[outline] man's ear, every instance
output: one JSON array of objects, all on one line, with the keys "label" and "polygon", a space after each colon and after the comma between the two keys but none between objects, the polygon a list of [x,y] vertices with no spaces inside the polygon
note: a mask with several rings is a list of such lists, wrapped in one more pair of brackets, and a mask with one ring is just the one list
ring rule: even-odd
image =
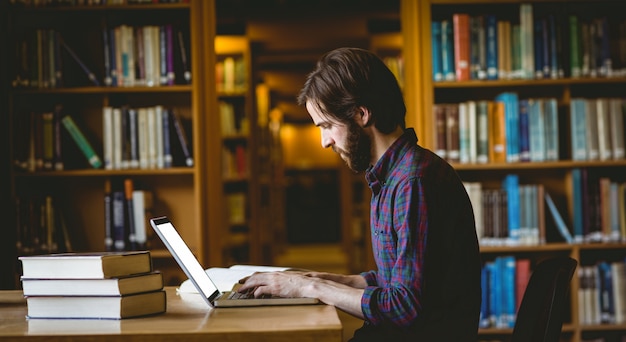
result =
[{"label": "man's ear", "polygon": [[366,127],[370,126],[373,122],[372,116],[371,113],[368,108],[362,106],[358,108],[359,112],[357,115],[357,121],[362,127]]}]

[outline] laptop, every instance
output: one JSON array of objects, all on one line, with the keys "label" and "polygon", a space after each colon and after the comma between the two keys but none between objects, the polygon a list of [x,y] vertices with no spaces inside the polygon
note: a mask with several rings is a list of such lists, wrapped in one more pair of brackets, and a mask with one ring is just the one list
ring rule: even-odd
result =
[{"label": "laptop", "polygon": [[315,298],[291,298],[277,297],[255,298],[252,296],[243,296],[235,291],[220,292],[214,282],[206,272],[170,221],[166,216],[149,219],[153,228],[184,272],[194,285],[207,304],[211,307],[241,307],[275,305],[293,305],[316,304],[320,301]]}]

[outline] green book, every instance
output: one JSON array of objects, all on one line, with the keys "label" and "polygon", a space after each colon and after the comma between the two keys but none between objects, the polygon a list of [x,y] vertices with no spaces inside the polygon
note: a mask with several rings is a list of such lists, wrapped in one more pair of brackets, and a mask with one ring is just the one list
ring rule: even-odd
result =
[{"label": "green book", "polygon": [[65,127],[86,157],[91,165],[96,169],[102,167],[102,162],[90,144],[74,121],[68,114],[62,120],[63,125]]}]

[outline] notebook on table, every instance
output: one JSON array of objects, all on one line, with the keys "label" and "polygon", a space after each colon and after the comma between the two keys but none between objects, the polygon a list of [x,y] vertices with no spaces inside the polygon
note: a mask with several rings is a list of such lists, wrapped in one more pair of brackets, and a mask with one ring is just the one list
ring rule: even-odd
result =
[{"label": "notebook on table", "polygon": [[316,304],[320,301],[314,298],[293,298],[275,297],[255,298],[251,296],[243,296],[235,291],[220,291],[201,265],[175,228],[172,222],[166,216],[149,219],[150,223],[157,234],[174,258],[208,305],[212,307],[242,307],[272,305],[293,305]]}]

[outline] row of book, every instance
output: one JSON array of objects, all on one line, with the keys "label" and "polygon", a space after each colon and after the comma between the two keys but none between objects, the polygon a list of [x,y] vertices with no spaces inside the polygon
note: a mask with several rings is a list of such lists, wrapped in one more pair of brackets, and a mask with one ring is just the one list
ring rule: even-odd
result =
[{"label": "row of book", "polygon": [[611,324],[621,324],[626,323],[626,261],[615,261],[611,262],[601,261],[594,265],[588,265],[580,266],[577,271],[577,276],[579,280],[578,299],[578,315],[580,323],[586,325]]},{"label": "row of book", "polygon": [[572,98],[570,102],[572,160],[600,160],[623,159],[626,155],[625,150],[624,133],[626,129],[624,116],[626,112],[626,100],[618,98],[599,98],[595,99],[577,98]]},{"label": "row of book", "polygon": [[154,236],[150,227],[148,220],[150,216],[154,201],[152,192],[147,190],[137,189],[132,179],[128,178],[122,182],[117,181],[105,180],[104,189],[104,216],[105,238],[104,242],[105,250],[110,251],[118,251],[141,250],[152,246]]},{"label": "row of book", "polygon": [[229,55],[217,61],[215,67],[216,74],[215,78],[216,82],[216,88],[217,92],[226,94],[233,93],[242,93],[247,91],[248,84],[247,69],[243,55]]},{"label": "row of book", "polygon": [[[559,110],[556,98],[536,98],[520,99],[515,92],[506,92],[498,95],[494,101],[483,100],[458,103],[442,103],[433,105],[433,112],[436,136],[434,150],[441,157],[451,162],[464,163],[515,162],[539,162],[559,160],[565,153],[560,150],[559,139],[559,127],[564,127],[559,118]],[[616,160],[625,158],[625,142],[624,135],[625,128],[626,100],[619,98],[601,98],[593,99],[573,98],[570,105],[569,131],[570,135],[572,160]]]},{"label": "row of book", "polygon": [[85,164],[81,161],[77,163],[74,158],[76,153],[84,155],[91,166],[99,169],[102,165],[102,161],[95,151],[84,131],[80,128],[71,115],[65,112],[63,105],[56,105],[52,110],[41,112],[32,112],[28,115],[23,115],[16,125],[17,132],[16,136],[20,137],[14,156],[14,163],[17,168],[31,172],[43,170],[47,171],[54,170],[59,171]]},{"label": "row of book", "polygon": [[238,180],[243,179],[249,175],[249,172],[247,150],[245,143],[237,142],[223,147],[222,152],[222,173],[225,179]]},{"label": "row of book", "polygon": [[17,197],[15,200],[16,216],[16,251],[21,255],[47,253],[69,252],[73,250],[71,235],[69,231],[63,209],[60,205],[58,199],[50,195],[46,195],[42,197]]},{"label": "row of book", "polygon": [[480,328],[498,328],[509,329],[514,327],[517,313],[529,280],[531,275],[531,260],[524,258],[518,258],[508,255],[497,257],[493,260],[486,261],[481,270],[481,280],[482,298],[479,325]]},{"label": "row of book", "polygon": [[27,318],[32,319],[121,319],[162,313],[166,311],[166,294],[163,288],[163,281],[161,273],[153,271],[151,255],[147,250],[136,252],[106,253],[69,253],[23,256],[19,257],[22,264],[22,286],[27,305]]},{"label": "row of book", "polygon": [[[154,25],[138,26],[121,25],[113,28],[102,28],[104,61],[101,73],[95,72],[94,63],[87,63],[67,43],[59,32],[52,29],[39,29],[25,33],[17,39],[15,57],[16,73],[12,85],[17,88],[55,88],[91,84],[97,86],[163,86],[178,84],[191,84],[190,60],[187,37],[183,30],[170,24],[158,26]],[[68,61],[72,61],[80,70],[68,69]],[[69,73],[83,73],[86,77],[81,77]]]},{"label": "row of book", "polygon": [[[84,159],[92,168],[120,169],[140,168],[144,169],[167,168],[175,166],[194,166],[190,141],[186,133],[190,131],[188,124],[175,109],[158,106],[135,109],[127,106],[116,108],[105,106],[102,110],[102,148],[103,154],[99,153],[101,144],[94,145],[96,133],[84,130],[85,125],[78,123],[64,109],[63,105],[56,105],[52,111],[32,112],[17,124],[18,135],[21,139],[14,157],[16,167],[29,172],[59,170],[85,167]],[[77,155],[85,156],[79,162]]]},{"label": "row of book", "polygon": [[495,101],[470,101],[459,103],[435,104],[433,109],[436,137],[435,153],[450,162],[463,163],[478,163],[530,161],[535,162],[559,160],[559,133],[557,101],[553,98],[537,98],[518,101],[517,97],[512,93],[506,93],[497,97]]},{"label": "row of book", "polygon": [[187,133],[189,129],[185,124],[182,117],[177,110],[159,105],[150,107],[132,108],[128,106],[118,107],[105,106],[102,110],[103,126],[103,145],[104,169],[156,169],[169,168],[175,166],[183,166],[192,167],[194,163],[193,153]]},{"label": "row of book", "polygon": [[[191,83],[191,71],[187,45],[182,29],[175,29],[172,24],[158,26],[154,25],[138,26],[123,25],[103,29],[104,57],[104,84],[108,86],[161,86],[172,85],[176,83],[187,84]],[[181,70],[176,74],[175,70],[175,57],[179,62]],[[178,73],[179,79],[175,80]],[[174,51],[178,51],[176,57]]]},{"label": "row of book", "polygon": [[572,172],[571,180],[572,198],[572,234],[574,242],[606,242],[625,241],[626,237],[626,183],[621,179],[616,180],[605,176],[599,175],[586,168],[574,168]]},{"label": "row of book", "polygon": [[35,7],[50,7],[73,6],[100,6],[121,5],[144,4],[167,3],[187,3],[189,0],[11,0],[11,4],[16,6]]},{"label": "row of book", "polygon": [[612,21],[606,17],[591,18],[587,16],[571,13],[564,15],[557,12],[551,13],[539,13],[533,9],[533,4],[525,3],[519,5],[519,17],[514,20],[493,14],[482,14],[454,13],[451,18],[431,21],[433,81],[497,80],[502,79],[552,79],[568,77],[623,77],[626,73],[626,47],[620,43],[626,36],[626,22],[622,19]]},{"label": "row of book", "polygon": [[[572,170],[571,187],[573,192],[572,207],[566,211],[559,210],[553,199],[542,184],[521,184],[518,175],[510,174],[505,177],[500,188],[494,189],[486,188],[479,182],[464,182],[474,211],[477,234],[481,244],[485,246],[516,245],[535,245],[553,241],[563,241],[569,243],[626,242],[626,182],[589,174],[588,169],[577,169]],[[547,231],[554,226],[555,231]]]}]

